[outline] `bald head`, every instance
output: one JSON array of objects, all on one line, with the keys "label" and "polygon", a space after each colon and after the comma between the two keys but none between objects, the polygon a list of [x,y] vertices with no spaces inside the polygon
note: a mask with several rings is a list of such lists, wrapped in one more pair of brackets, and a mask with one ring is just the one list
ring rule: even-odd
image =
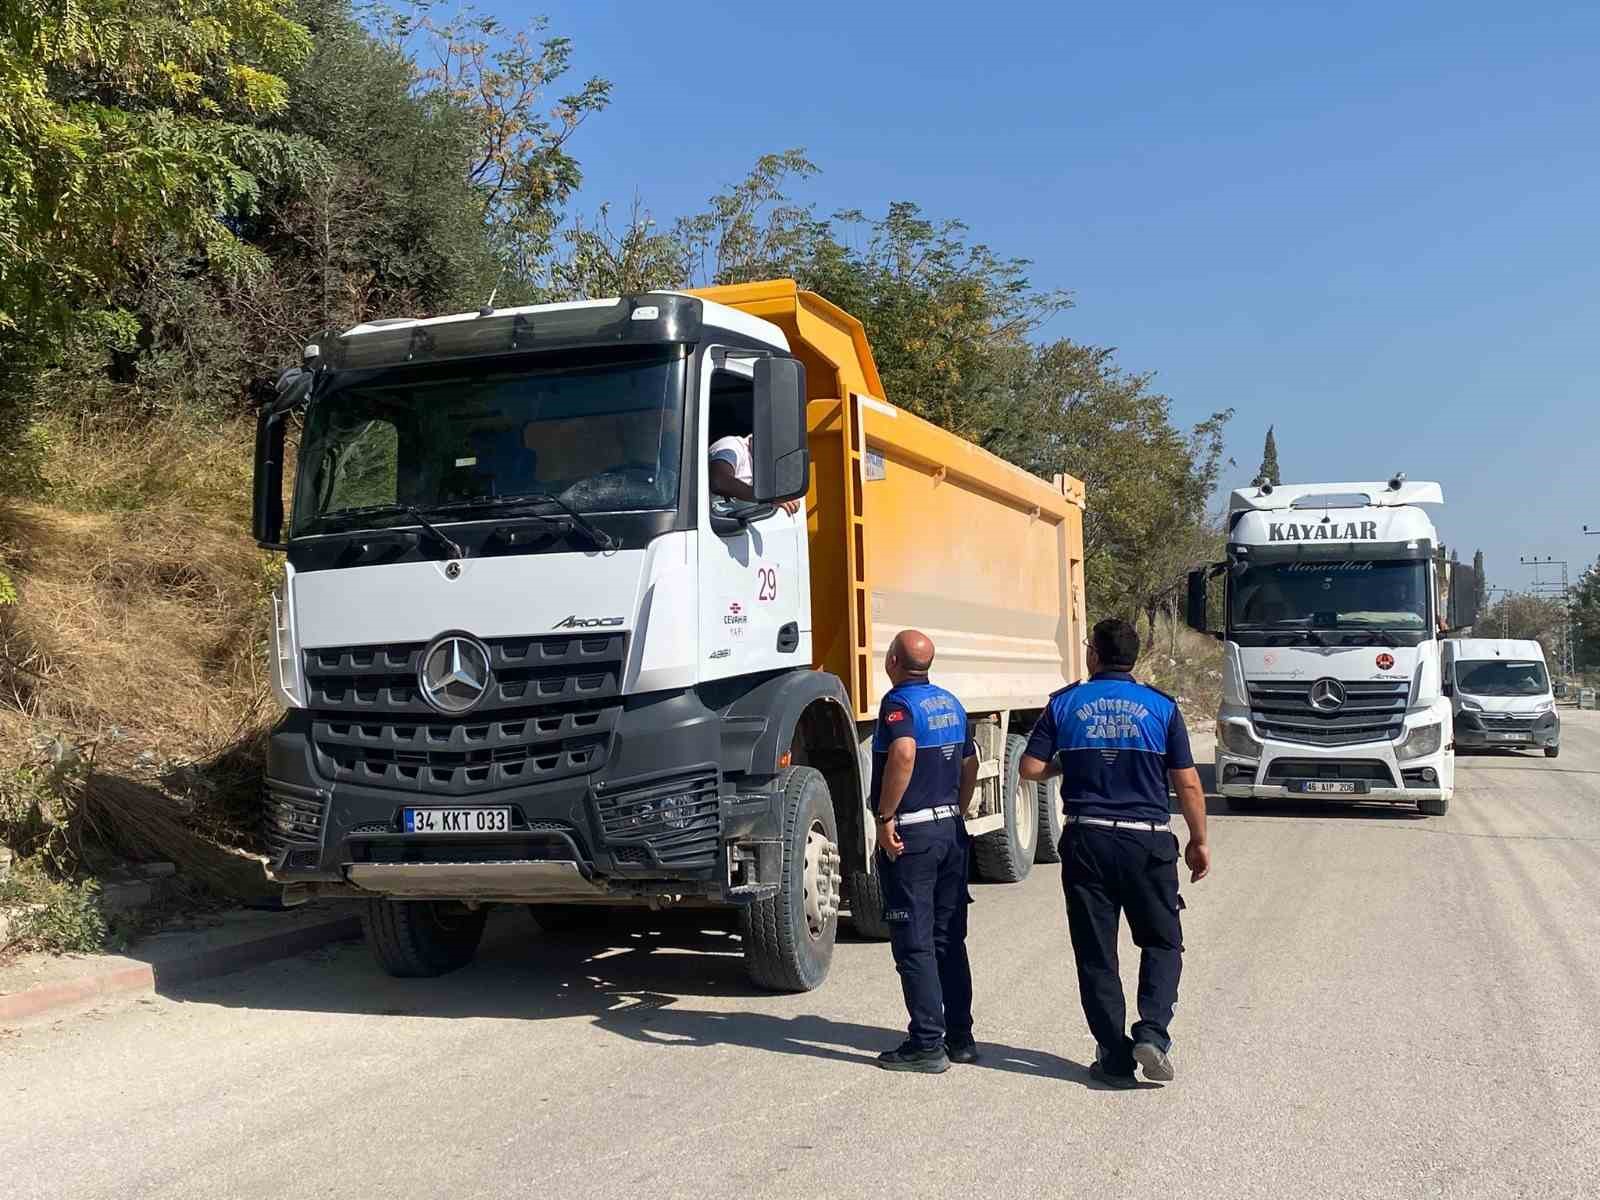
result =
[{"label": "bald head", "polygon": [[905,630],[898,634],[891,643],[885,661],[886,672],[896,686],[908,679],[926,676],[934,660],[935,648],[931,639],[918,630]]}]

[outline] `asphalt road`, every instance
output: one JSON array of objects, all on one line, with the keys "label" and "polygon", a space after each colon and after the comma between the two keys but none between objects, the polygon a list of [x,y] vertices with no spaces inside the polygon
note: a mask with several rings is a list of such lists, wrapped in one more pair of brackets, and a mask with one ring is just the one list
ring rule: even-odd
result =
[{"label": "asphalt road", "polygon": [[1071,977],[1057,876],[1041,866],[1023,886],[976,888],[972,938],[984,1063],[935,1077],[889,1076],[870,1065],[875,1052],[897,1042],[904,1017],[886,946],[842,943],[828,985],[811,995],[772,998],[747,989],[731,937],[686,927],[582,941],[552,941],[507,912],[474,967],[443,980],[403,983],[378,974],[360,945],[346,945],[140,1002],[126,1001],[0,1039],[0,1191],[22,1198],[166,1197],[831,1196],[1592,1197],[1600,1190],[1600,1022],[1600,713],[1568,713],[1563,757],[1466,757],[1451,815],[1424,820],[1400,811],[1322,808],[1213,818],[1214,877],[1185,891],[1188,958],[1175,1034],[1178,1081],[1133,1092],[1102,1091],[1085,1073],[1092,1054]]}]

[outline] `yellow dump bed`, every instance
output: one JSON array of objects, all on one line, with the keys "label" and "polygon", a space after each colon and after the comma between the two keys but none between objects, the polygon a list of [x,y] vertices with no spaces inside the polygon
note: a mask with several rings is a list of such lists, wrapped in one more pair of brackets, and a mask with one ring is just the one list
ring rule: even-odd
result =
[{"label": "yellow dump bed", "polygon": [[872,717],[888,683],[881,664],[890,639],[902,628],[919,627],[937,646],[936,680],[959,696],[970,712],[1037,709],[1051,692],[1082,675],[1084,616],[1082,529],[1084,485],[1068,475],[1047,483],[956,436],[886,402],[863,326],[847,313],[789,280],[702,289],[694,293],[779,325],[806,368],[813,479],[807,498],[815,665],[843,679],[860,718]]}]

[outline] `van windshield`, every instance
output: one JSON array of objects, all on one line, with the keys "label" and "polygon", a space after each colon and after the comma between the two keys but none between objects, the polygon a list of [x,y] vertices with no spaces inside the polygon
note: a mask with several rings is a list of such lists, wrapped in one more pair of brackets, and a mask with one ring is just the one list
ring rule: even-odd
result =
[{"label": "van windshield", "polygon": [[1495,697],[1516,697],[1541,696],[1549,691],[1549,683],[1544,664],[1533,660],[1459,660],[1456,665],[1456,679],[1459,692],[1473,695]]}]

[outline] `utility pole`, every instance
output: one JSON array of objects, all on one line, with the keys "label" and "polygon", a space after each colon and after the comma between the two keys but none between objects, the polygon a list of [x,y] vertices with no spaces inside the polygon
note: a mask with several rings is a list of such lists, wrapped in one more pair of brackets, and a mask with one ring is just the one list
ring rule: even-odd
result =
[{"label": "utility pole", "polygon": [[[1537,597],[1558,602],[1562,610],[1562,620],[1559,630],[1560,642],[1558,653],[1563,677],[1570,677],[1573,672],[1572,599],[1569,581],[1569,564],[1564,560],[1555,560],[1551,557],[1521,556],[1518,562],[1533,568],[1534,579],[1530,592]],[[1547,571],[1553,573],[1556,568],[1561,572],[1559,581],[1544,576]]]},{"label": "utility pole", "polygon": [[[1499,605],[1501,612],[1502,638],[1509,638],[1509,614],[1503,599]],[[1506,587],[1492,587],[1485,585],[1484,591],[1486,596],[1491,596],[1497,593],[1504,598],[1516,594],[1514,590]]]}]

